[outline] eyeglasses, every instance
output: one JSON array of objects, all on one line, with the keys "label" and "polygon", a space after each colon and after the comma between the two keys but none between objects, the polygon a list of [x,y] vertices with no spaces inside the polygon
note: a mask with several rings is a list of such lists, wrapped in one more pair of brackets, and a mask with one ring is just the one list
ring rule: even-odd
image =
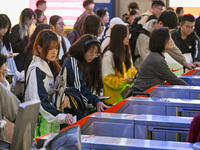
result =
[{"label": "eyeglasses", "polygon": [[189,30],[194,30],[195,27],[193,26],[185,25],[185,27]]},{"label": "eyeglasses", "polygon": [[162,12],[163,10],[163,8],[155,7]]},{"label": "eyeglasses", "polygon": [[61,23],[56,23],[61,26],[65,26],[64,22],[59,22]]},{"label": "eyeglasses", "polygon": [[96,53],[93,51],[88,51],[90,55],[91,58],[98,58],[100,55],[100,53]]}]

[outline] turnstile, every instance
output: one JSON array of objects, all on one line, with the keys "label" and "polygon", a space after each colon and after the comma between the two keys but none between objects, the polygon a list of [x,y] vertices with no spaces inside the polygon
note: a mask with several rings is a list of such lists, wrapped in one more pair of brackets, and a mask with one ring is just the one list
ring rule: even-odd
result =
[{"label": "turnstile", "polygon": [[155,87],[153,91],[151,93],[151,97],[160,98],[172,98],[189,99],[200,99],[200,86],[188,86],[172,85],[162,85]]},{"label": "turnstile", "polygon": [[[181,99],[161,98],[140,97],[131,97],[121,106],[117,112],[117,113],[136,114],[145,114],[158,115],[177,116],[185,116],[192,117],[196,115],[198,113],[200,113],[200,102],[199,100]],[[111,106],[114,107],[116,106]]]},{"label": "turnstile", "polygon": [[188,132],[190,124],[193,118],[191,117],[178,117],[172,116],[150,115],[136,115],[128,114],[108,113],[97,113],[89,118],[81,128],[81,134],[84,135],[89,135],[104,136],[113,137],[134,138],[145,139],[164,140],[175,141],[173,140],[180,141],[184,141],[186,137],[182,138],[184,136],[180,135],[180,137],[175,137],[176,134],[177,136],[180,132],[181,133],[186,135]]},{"label": "turnstile", "polygon": [[[117,112],[118,113],[136,114],[144,114],[161,115],[166,115],[166,100],[164,99],[158,98],[140,97],[131,97],[133,98],[129,98],[120,108]],[[112,107],[114,107],[113,105]]]},{"label": "turnstile", "polygon": [[109,137],[102,136],[86,135],[81,135],[81,149],[84,150],[101,150],[105,149],[114,150],[155,150],[192,150],[193,144],[191,143],[181,142],[163,141],[152,140],[136,139],[125,138]]},{"label": "turnstile", "polygon": [[191,86],[200,86],[200,76],[194,75],[180,75],[179,78],[183,80]]},{"label": "turnstile", "polygon": [[81,128],[81,134],[91,135],[104,136],[120,137],[129,138],[134,138],[134,118],[138,115],[128,114],[110,113],[97,113],[89,118],[83,125]]},{"label": "turnstile", "polygon": [[[122,138],[116,137],[98,136],[94,135],[81,135],[81,149],[84,150],[100,150],[104,149],[115,150],[145,150],[143,149],[148,150],[193,150],[193,143],[180,142],[166,141],[151,140],[143,139]],[[38,144],[42,144],[39,146],[42,146],[46,140],[50,138],[54,137],[59,133],[52,133],[50,134],[42,137],[37,143]]]},{"label": "turnstile", "polygon": [[186,141],[186,137],[188,133],[190,125],[191,122],[193,118],[191,117],[180,117],[170,116],[152,115],[138,115],[135,119],[134,117],[135,131],[135,138],[138,139],[151,139],[155,140],[178,141]]},{"label": "turnstile", "polygon": [[200,100],[184,99],[176,99],[166,98],[166,115],[169,116],[178,116],[193,117],[197,114],[200,113]]}]

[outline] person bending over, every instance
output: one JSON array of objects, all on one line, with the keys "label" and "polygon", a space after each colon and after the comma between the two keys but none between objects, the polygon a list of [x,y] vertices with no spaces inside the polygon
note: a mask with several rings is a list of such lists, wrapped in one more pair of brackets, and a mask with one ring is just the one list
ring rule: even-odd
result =
[{"label": "person bending over", "polygon": [[25,88],[25,101],[30,101],[34,99],[39,99],[41,102],[40,110],[40,114],[38,124],[36,128],[37,134],[36,136],[40,136],[47,133],[52,132],[59,132],[60,128],[60,125],[65,124],[69,125],[73,123],[73,118],[71,114],[62,111],[57,109],[57,105],[55,106],[52,96],[54,85],[54,79],[58,74],[61,68],[57,61],[59,54],[60,46],[60,42],[58,37],[55,32],[49,29],[43,29],[37,36],[33,47],[34,55],[33,59],[28,68],[27,72]]},{"label": "person bending over", "polygon": [[134,84],[133,89],[133,90],[138,91],[144,91],[158,84],[162,84],[166,81],[173,85],[189,85],[179,78],[173,73],[172,73],[165,60],[164,55],[165,52],[173,47],[173,42],[169,33],[169,30],[166,28],[158,28],[160,29],[155,29],[152,33],[150,38],[150,42],[149,46],[150,52],[147,57],[146,57],[142,63],[138,76]]},{"label": "person bending over", "polygon": [[[67,71],[67,85],[70,87],[74,87],[80,91],[81,93],[85,98],[85,103],[93,104],[93,106],[96,106],[98,112],[102,111],[106,108],[108,108],[97,96],[93,94],[94,92],[99,95],[102,87],[101,68],[100,44],[100,43],[96,38],[95,36],[89,34],[85,34],[76,42],[70,47],[68,55],[64,55],[63,59],[64,61],[62,65],[62,67],[66,67]],[[68,56],[67,58],[65,57]]]}]

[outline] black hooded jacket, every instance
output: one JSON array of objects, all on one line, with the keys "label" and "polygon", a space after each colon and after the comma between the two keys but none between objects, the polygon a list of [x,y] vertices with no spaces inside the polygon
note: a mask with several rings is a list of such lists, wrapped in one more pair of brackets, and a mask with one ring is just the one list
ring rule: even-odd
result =
[{"label": "black hooded jacket", "polygon": [[200,40],[198,36],[197,36],[195,32],[193,32],[188,36],[187,37],[187,38],[183,40],[181,37],[180,28],[175,30],[174,30],[171,35],[172,35],[172,39],[173,39],[176,45],[181,51],[183,54],[187,53],[191,53],[193,60],[193,62],[199,62],[200,60]]}]

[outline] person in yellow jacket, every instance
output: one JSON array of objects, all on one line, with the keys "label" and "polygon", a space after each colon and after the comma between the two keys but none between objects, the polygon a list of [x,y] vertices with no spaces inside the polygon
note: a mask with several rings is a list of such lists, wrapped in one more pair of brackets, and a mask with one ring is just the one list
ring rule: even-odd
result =
[{"label": "person in yellow jacket", "polygon": [[119,102],[123,100],[122,96],[121,98],[121,93],[127,86],[131,86],[133,82],[134,76],[138,73],[133,65],[131,56],[130,52],[129,41],[129,34],[128,27],[124,25],[118,24],[116,24],[111,30],[110,42],[103,52],[102,65],[103,88],[103,92],[105,96],[110,96],[112,97],[104,102],[107,104],[114,104]]}]

